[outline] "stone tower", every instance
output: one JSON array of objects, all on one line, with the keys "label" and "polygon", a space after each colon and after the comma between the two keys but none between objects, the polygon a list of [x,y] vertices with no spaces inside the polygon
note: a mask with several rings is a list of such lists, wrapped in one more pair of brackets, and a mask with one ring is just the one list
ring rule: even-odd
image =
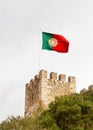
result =
[{"label": "stone tower", "polygon": [[48,108],[48,104],[55,99],[55,96],[58,96],[71,94],[76,92],[76,78],[72,76],[69,76],[67,82],[66,79],[66,75],[62,74],[59,75],[57,79],[57,73],[53,72],[51,72],[49,77],[48,79],[47,72],[46,70],[41,70],[38,75],[35,76],[30,82],[26,84],[25,97],[25,117],[33,116],[33,114],[37,109],[40,105],[41,106],[45,109]]}]

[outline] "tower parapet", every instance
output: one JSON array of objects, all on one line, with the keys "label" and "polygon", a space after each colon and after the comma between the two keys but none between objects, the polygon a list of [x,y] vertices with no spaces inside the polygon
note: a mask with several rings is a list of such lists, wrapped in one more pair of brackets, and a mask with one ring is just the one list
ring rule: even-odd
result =
[{"label": "tower parapet", "polygon": [[35,111],[36,111],[39,106],[41,106],[45,109],[48,108],[48,104],[55,99],[55,96],[67,95],[73,93],[77,92],[76,91],[76,78],[73,76],[69,76],[67,82],[66,80],[66,76],[65,74],[61,74],[57,76],[57,73],[53,72],[50,73],[50,77],[48,79],[47,72],[46,70],[40,70],[38,75],[35,75],[34,79],[32,79],[31,78],[30,83],[26,84],[25,101],[25,116],[32,116]]}]

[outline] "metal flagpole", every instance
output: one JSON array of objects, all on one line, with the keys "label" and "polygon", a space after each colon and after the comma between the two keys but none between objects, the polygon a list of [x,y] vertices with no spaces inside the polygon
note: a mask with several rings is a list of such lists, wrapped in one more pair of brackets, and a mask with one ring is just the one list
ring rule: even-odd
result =
[{"label": "metal flagpole", "polygon": [[40,28],[40,42],[39,46],[40,44],[39,49],[39,71],[41,68],[41,64],[42,52],[42,30]]}]

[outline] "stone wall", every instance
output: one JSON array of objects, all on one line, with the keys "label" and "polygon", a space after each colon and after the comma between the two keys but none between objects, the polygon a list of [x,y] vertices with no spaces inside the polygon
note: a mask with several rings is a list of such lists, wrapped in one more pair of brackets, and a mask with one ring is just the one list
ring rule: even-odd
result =
[{"label": "stone wall", "polygon": [[65,74],[61,74],[57,76],[57,73],[53,72],[50,73],[50,77],[48,79],[47,71],[45,70],[41,70],[38,75],[35,76],[34,79],[31,80],[30,83],[26,84],[25,97],[25,116],[33,116],[33,114],[37,109],[40,105],[41,106],[45,109],[49,108],[48,107],[48,104],[55,99],[55,96],[67,95],[73,93],[77,92],[76,91],[76,78],[73,76],[69,76],[67,82],[66,80],[66,76]]}]

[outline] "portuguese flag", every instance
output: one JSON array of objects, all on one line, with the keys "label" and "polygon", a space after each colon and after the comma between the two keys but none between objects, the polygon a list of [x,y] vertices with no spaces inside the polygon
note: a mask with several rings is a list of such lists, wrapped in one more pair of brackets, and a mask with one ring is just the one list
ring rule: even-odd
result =
[{"label": "portuguese flag", "polygon": [[69,41],[61,35],[57,34],[53,34],[44,32],[42,32],[42,49],[48,50],[55,51],[62,53],[67,53],[69,48]]}]

